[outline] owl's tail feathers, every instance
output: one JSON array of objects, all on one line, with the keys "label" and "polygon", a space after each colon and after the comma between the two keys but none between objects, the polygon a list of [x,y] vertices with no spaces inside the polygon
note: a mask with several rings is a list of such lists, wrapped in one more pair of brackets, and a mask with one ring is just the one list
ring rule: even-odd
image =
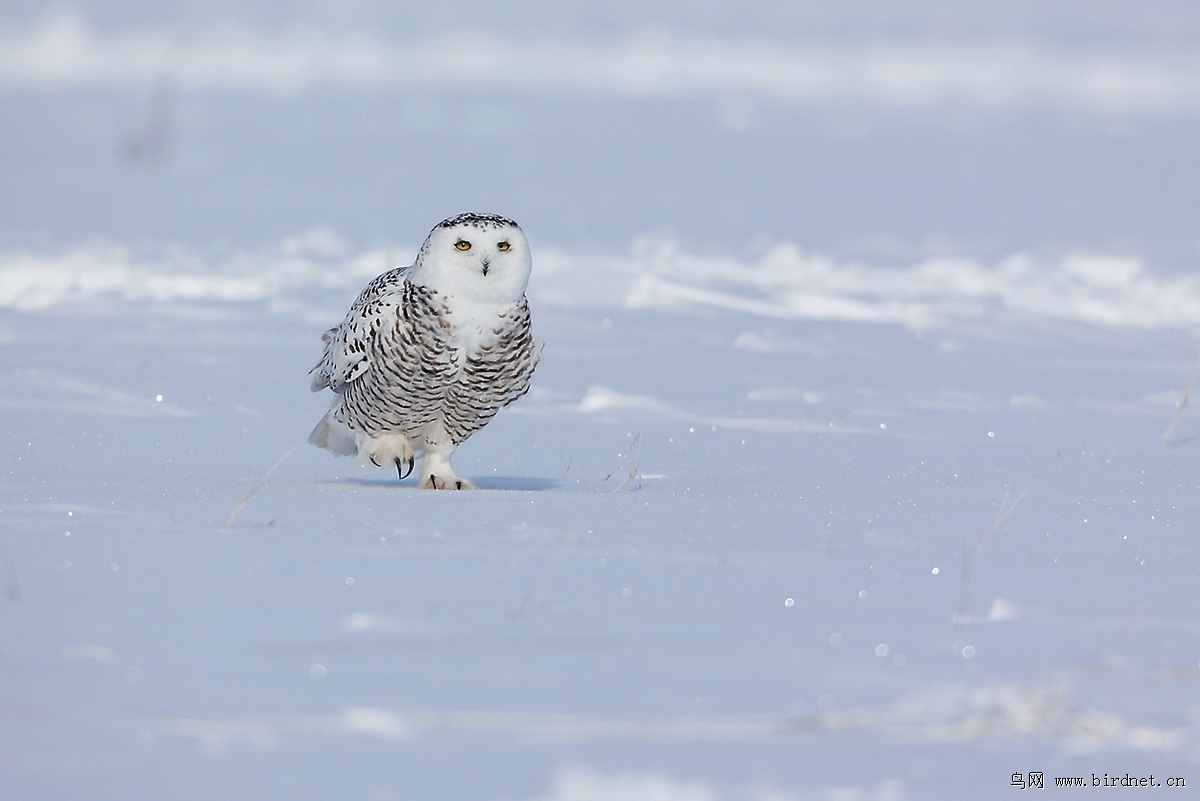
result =
[{"label": "owl's tail feathers", "polygon": [[356,455],[358,451],[358,445],[355,437],[348,427],[338,421],[331,418],[332,411],[327,413],[318,423],[308,437],[308,442],[318,447],[326,449],[337,455]]}]

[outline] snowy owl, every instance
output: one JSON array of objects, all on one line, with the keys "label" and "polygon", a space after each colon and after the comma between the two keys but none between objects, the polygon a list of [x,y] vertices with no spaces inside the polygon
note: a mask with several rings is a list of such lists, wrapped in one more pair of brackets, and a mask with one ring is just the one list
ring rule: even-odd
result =
[{"label": "snowy owl", "polygon": [[449,459],[458,446],[492,419],[499,410],[526,394],[538,359],[525,292],[532,267],[527,239],[515,221],[497,215],[468,213],[444,220],[430,232],[413,264],[384,273],[369,283],[353,304],[343,322],[323,335],[324,355],[312,371],[312,391],[328,387],[335,392],[331,408],[309,436],[309,442],[339,455],[357,455],[363,464],[396,467],[401,481],[413,472],[416,456],[421,453],[420,487],[432,489],[468,489],[474,485],[453,473]]}]

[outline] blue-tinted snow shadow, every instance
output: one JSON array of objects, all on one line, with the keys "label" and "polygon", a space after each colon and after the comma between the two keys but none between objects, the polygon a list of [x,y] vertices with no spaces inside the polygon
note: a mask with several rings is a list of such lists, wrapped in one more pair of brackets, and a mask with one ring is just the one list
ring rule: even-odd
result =
[{"label": "blue-tinted snow shadow", "polygon": [[511,476],[490,476],[490,477],[471,478],[478,489],[516,491],[547,491],[558,487],[560,483],[552,479],[537,477]]},{"label": "blue-tinted snow shadow", "polygon": [[[559,482],[552,479],[537,477],[491,476],[482,478],[469,477],[477,489],[486,490],[537,492],[550,490],[559,486]],[[415,481],[410,479],[400,482],[395,479],[352,478],[348,477],[325,482],[336,484],[350,484],[371,487],[406,489],[418,489]]]},{"label": "blue-tinted snow shadow", "polygon": [[1186,437],[1171,439],[1166,442],[1163,447],[1164,450],[1172,450],[1184,447],[1193,443],[1200,439],[1200,436],[1194,435]]}]

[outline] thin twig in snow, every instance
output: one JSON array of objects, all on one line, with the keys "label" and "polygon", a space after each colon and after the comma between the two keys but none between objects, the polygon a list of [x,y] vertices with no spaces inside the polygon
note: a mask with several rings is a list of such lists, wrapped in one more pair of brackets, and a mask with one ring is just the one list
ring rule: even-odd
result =
[{"label": "thin twig in snow", "polygon": [[266,472],[263,477],[264,478],[269,477],[284,461],[287,458],[295,451],[295,446],[284,453]]},{"label": "thin twig in snow", "polygon": [[[228,528],[248,504],[261,486],[261,484],[252,488],[238,505],[237,505],[223,524],[221,528]],[[295,451],[294,447],[284,453],[265,473],[262,478],[265,480],[268,477]]]},{"label": "thin twig in snow", "polygon": [[1200,361],[1198,361],[1188,385],[1179,404],[1177,411],[1162,436],[1160,447],[1160,452],[1166,449],[1169,443],[1170,438],[1180,421],[1190,399],[1193,387],[1200,372]]},{"label": "thin twig in snow", "polygon": [[989,539],[1000,527],[1004,521],[1012,512],[1025,495],[1026,489],[1022,489],[1015,499],[1005,507],[973,551],[968,554],[964,554],[960,585],[960,596],[958,610],[954,618],[954,627],[958,628],[966,619],[966,613],[969,602],[970,572],[974,560]]},{"label": "thin twig in snow", "polygon": [[234,509],[222,526],[222,528],[227,528],[232,524],[234,520],[248,504],[258,489],[258,486],[252,489]]},{"label": "thin twig in snow", "polygon": [[115,377],[120,368],[118,365],[105,379],[97,393],[97,396],[103,395]]},{"label": "thin twig in snow", "polygon": [[631,489],[635,479],[639,478],[638,469],[638,458],[642,436],[639,432],[633,442],[631,450],[631,463],[628,475],[623,483],[618,487],[618,491],[623,491]]}]

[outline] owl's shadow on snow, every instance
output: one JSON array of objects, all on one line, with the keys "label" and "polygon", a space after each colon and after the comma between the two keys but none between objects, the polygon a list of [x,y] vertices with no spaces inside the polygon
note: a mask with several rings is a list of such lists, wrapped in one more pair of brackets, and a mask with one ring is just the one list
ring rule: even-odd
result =
[{"label": "owl's shadow on snow", "polygon": [[[539,492],[554,489],[559,485],[557,481],[548,478],[516,476],[469,477],[478,490],[490,490],[532,492]],[[401,482],[395,479],[346,477],[328,482],[339,484],[350,484],[371,487],[389,487],[399,489],[417,489],[417,484],[411,478]]]}]

